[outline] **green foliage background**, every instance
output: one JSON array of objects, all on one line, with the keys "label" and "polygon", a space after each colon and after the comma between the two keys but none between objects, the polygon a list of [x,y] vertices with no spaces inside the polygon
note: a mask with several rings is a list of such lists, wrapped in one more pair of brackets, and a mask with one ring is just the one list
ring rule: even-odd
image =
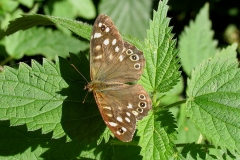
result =
[{"label": "green foliage background", "polygon": [[[144,159],[239,159],[240,137],[239,82],[240,78],[237,55],[239,50],[239,25],[237,20],[240,16],[236,3],[223,0],[217,1],[198,1],[193,3],[189,0],[178,1],[174,0],[155,1],[137,0],[103,0],[99,1],[85,0],[40,1],[28,0],[0,0],[0,98],[0,159]],[[100,13],[109,15],[123,36],[123,39],[135,45],[144,52],[146,63],[145,71],[139,83],[151,94],[154,106],[148,116],[138,123],[136,135],[132,142],[124,143],[114,138],[102,120],[94,100],[89,95],[84,104],[81,103],[87,93],[82,90],[86,82],[70,64],[74,64],[83,75],[89,80],[89,68],[88,57],[91,28],[95,18]],[[217,23],[220,17],[221,23]]]}]

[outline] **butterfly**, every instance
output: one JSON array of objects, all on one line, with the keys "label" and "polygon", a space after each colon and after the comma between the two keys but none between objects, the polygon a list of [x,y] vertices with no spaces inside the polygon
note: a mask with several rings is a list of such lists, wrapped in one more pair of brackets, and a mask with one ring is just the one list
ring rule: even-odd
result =
[{"label": "butterfly", "polygon": [[124,41],[116,27],[108,15],[99,15],[95,21],[92,32],[90,43],[90,73],[91,81],[86,86],[89,92],[93,91],[94,96],[100,112],[103,119],[106,124],[114,135],[116,137],[123,142],[127,142],[131,141],[136,129],[136,122],[148,114],[148,112],[152,107],[152,102],[148,94],[140,84],[134,84],[130,85],[129,83],[138,81],[142,75],[145,64],[145,59],[142,52],[132,45]]}]

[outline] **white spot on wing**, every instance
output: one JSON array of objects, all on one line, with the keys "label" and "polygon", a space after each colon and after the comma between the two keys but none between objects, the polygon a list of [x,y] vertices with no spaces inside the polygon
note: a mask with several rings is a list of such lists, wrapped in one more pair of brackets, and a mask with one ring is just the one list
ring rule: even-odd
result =
[{"label": "white spot on wing", "polygon": [[109,125],[115,127],[117,126],[117,123],[111,122],[109,122]]},{"label": "white spot on wing", "polygon": [[105,39],[103,43],[106,45],[110,44],[109,43],[109,39]]},{"label": "white spot on wing", "polygon": [[100,33],[95,33],[94,36],[94,38],[98,38],[102,36],[102,34]]},{"label": "white spot on wing", "polygon": [[120,128],[125,132],[128,130],[124,127]]},{"label": "white spot on wing", "polygon": [[119,52],[119,47],[117,45],[115,48],[115,52]]},{"label": "white spot on wing", "polygon": [[113,117],[112,114],[108,113],[110,114],[107,114],[108,117]]},{"label": "white spot on wing", "polygon": [[130,117],[131,114],[128,112],[125,113]]},{"label": "white spot on wing", "polygon": [[134,111],[131,112],[136,116],[138,115],[138,112]]},{"label": "white spot on wing", "polygon": [[132,108],[132,104],[130,103],[129,102],[127,108],[131,109]]},{"label": "white spot on wing", "polygon": [[130,122],[130,119],[127,117],[125,117],[125,120],[128,122]]},{"label": "white spot on wing", "polygon": [[116,39],[113,39],[112,44],[113,45],[117,44],[116,43]]},{"label": "white spot on wing", "polygon": [[101,21],[98,25],[100,28],[102,25]]},{"label": "white spot on wing", "polygon": [[117,117],[117,121],[122,122],[122,118],[121,117]]},{"label": "white spot on wing", "polygon": [[105,106],[102,108],[106,109],[111,110],[111,107],[109,106]]},{"label": "white spot on wing", "polygon": [[94,57],[94,59],[102,59],[102,55],[97,55],[99,56]]},{"label": "white spot on wing", "polygon": [[110,61],[111,60],[112,60],[113,57],[111,53],[109,56]]},{"label": "white spot on wing", "polygon": [[105,31],[108,32],[110,31],[109,27],[107,27]]},{"label": "white spot on wing", "polygon": [[121,61],[123,60],[123,56],[121,54],[119,57],[120,62]]},{"label": "white spot on wing", "polygon": [[100,50],[101,49],[101,45],[97,45],[96,48],[96,50]]},{"label": "white spot on wing", "polygon": [[115,132],[119,135],[121,135],[121,133],[119,131]]}]

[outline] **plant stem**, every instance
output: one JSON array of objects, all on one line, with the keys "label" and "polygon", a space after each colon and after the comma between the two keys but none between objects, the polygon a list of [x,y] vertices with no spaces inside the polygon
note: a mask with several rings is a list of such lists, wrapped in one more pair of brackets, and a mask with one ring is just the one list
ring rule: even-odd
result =
[{"label": "plant stem", "polygon": [[153,93],[153,106],[157,106],[157,103],[156,105],[157,101],[157,95],[155,90]]},{"label": "plant stem", "polygon": [[182,104],[186,103],[186,99],[184,100],[182,100],[171,104],[164,107],[162,108],[167,109],[177,106],[178,106]]},{"label": "plant stem", "polygon": [[[205,148],[217,148],[213,145],[205,144],[197,144],[200,145]],[[183,143],[181,144],[176,144],[176,147],[184,147],[188,144],[190,143]],[[219,148],[221,147],[216,147]]]},{"label": "plant stem", "polygon": [[203,139],[203,137],[201,133],[197,142],[197,144],[201,144]]},{"label": "plant stem", "polygon": [[0,63],[0,66],[3,66],[4,65],[11,60],[12,60],[12,57],[11,56],[5,59],[5,60]]}]

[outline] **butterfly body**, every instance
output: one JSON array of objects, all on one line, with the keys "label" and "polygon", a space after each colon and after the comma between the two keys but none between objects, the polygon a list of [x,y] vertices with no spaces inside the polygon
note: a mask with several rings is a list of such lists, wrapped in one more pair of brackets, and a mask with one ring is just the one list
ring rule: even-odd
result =
[{"label": "butterfly body", "polygon": [[105,15],[99,15],[94,24],[90,44],[90,68],[91,82],[88,83],[86,87],[89,91],[93,91],[94,96],[103,119],[106,124],[116,137],[122,141],[127,142],[131,141],[136,128],[136,121],[141,119],[147,115],[152,106],[151,100],[148,94],[140,84],[135,84],[131,85],[128,83],[137,82],[142,74],[145,63],[145,59],[142,52],[132,45],[123,41],[119,32],[109,17]]},{"label": "butterfly body", "polygon": [[97,92],[101,92],[110,90],[114,90],[118,89],[123,88],[127,85],[122,83],[116,82],[104,82],[93,80],[95,81],[92,81],[89,83],[88,84],[86,88],[87,88],[89,92],[92,91]]}]

